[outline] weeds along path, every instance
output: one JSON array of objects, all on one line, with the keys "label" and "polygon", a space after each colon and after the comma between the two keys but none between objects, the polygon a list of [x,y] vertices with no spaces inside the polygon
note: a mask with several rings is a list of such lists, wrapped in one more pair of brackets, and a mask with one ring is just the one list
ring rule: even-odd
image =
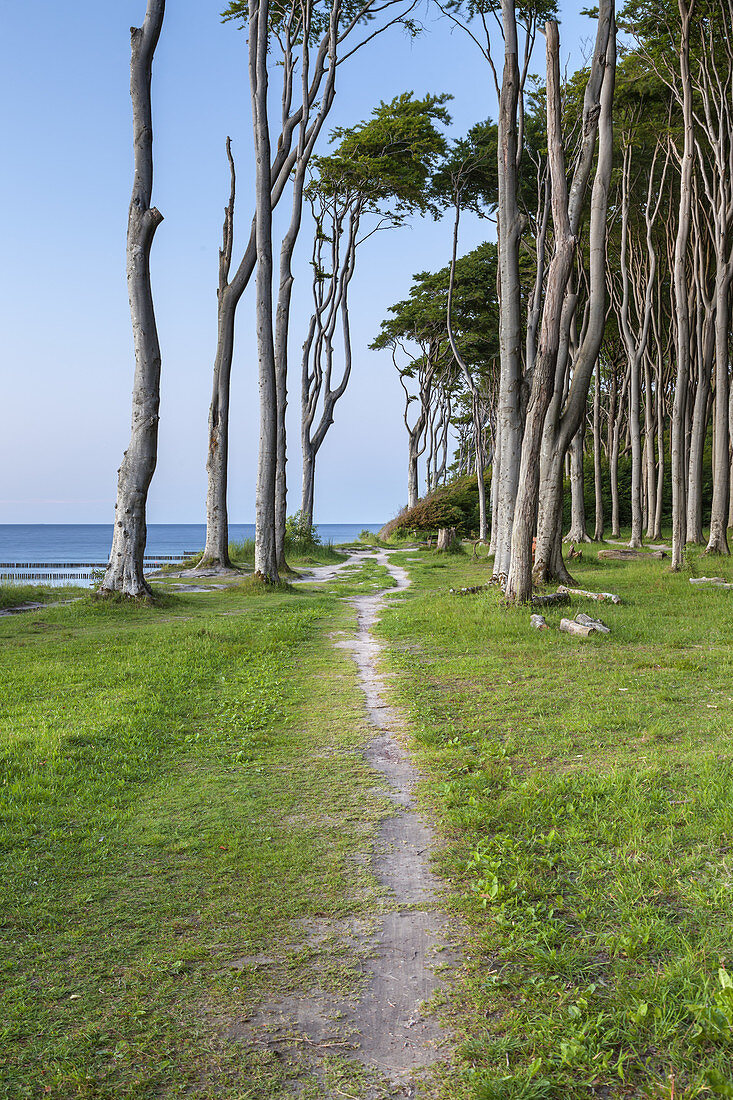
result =
[{"label": "weeds along path", "polygon": [[358,1059],[384,1073],[393,1087],[392,1096],[416,1096],[415,1071],[445,1058],[450,1039],[433,1015],[426,1012],[423,1006],[442,985],[438,970],[450,963],[448,920],[436,901],[440,884],[429,868],[434,839],[430,828],[417,812],[413,791],[418,774],[395,735],[400,723],[399,715],[384,702],[385,682],[379,667],[381,645],[371,631],[391,591],[402,591],[411,584],[406,570],[391,563],[387,552],[381,550],[376,557],[396,581],[396,589],[386,589],[352,598],[358,616],[355,639],[335,643],[352,652],[366,698],[369,719],[376,732],[366,749],[367,761],[383,781],[383,789],[395,805],[395,813],[382,821],[372,858],[374,873],[386,891],[384,908],[378,918],[374,951],[366,961],[368,981],[352,1017],[358,1033]]}]

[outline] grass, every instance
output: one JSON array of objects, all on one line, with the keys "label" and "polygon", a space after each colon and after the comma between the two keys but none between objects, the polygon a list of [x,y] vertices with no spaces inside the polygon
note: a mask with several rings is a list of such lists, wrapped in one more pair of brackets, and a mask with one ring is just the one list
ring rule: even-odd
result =
[{"label": "grass", "polygon": [[[334,564],[343,560],[344,554],[330,542],[325,544],[317,543],[294,543],[286,542],[286,552],[288,564],[297,567],[322,564]],[[228,548],[229,556],[233,566],[241,568],[246,571],[253,569],[254,565],[255,545],[254,539],[245,539],[240,542],[230,542]],[[182,569],[193,569],[201,559],[202,550],[187,558],[173,564],[161,567],[159,574],[164,577],[167,573],[178,573]]]},{"label": "grass", "polygon": [[11,583],[9,584],[0,584],[0,610],[11,609],[27,603],[48,603],[71,599],[89,594],[89,589],[84,587],[70,585],[56,586],[30,585]]},{"label": "grass", "polygon": [[[418,581],[415,597],[399,600],[378,628],[390,644],[398,701],[408,713],[428,780],[423,796],[447,839],[440,866],[454,888],[454,904],[469,928],[468,968],[454,1005],[455,1023],[463,1038],[457,1066],[446,1078],[445,1095],[457,1098],[689,1097],[733,1094],[733,738],[733,621],[729,592],[690,586],[690,574],[733,575],[731,562],[690,553],[687,572],[672,576],[665,562],[599,563],[591,546],[575,574],[582,588],[619,592],[621,607],[580,600],[546,615],[551,631],[532,631],[527,610],[505,608],[496,590],[463,597],[449,595],[448,588],[478,584],[488,573],[486,564],[426,555],[410,566]],[[583,609],[606,620],[613,633],[581,640],[557,632],[558,619]]]},{"label": "grass", "polygon": [[[380,898],[367,859],[377,822],[390,811],[361,755],[369,733],[351,659],[330,637],[354,629],[347,597],[389,586],[384,568],[372,556],[327,584],[275,589],[236,583],[201,595],[163,591],[155,606],[128,606],[89,599],[0,621],[0,1097],[4,1100],[149,1100],[185,1096],[200,1100],[276,1100],[297,1091],[306,1099],[370,1095],[368,1075],[336,1057],[325,1060],[320,1076],[252,1042],[258,1007],[317,987],[336,993],[355,989],[360,979],[352,950],[337,937],[319,945],[306,929],[372,917]],[[621,606],[575,601],[570,609],[545,610],[551,631],[531,631],[528,610],[505,608],[496,589],[460,597],[448,591],[487,580],[487,563],[427,551],[399,553],[415,583],[392,601],[378,628],[388,645],[392,693],[408,720],[412,746],[425,777],[418,794],[443,838],[439,861],[467,947],[445,1010],[459,1040],[456,1058],[442,1070],[441,1100],[584,1100],[588,1097],[682,1099],[733,1095],[733,592],[689,584],[690,575],[733,575],[733,563],[689,552],[685,573],[671,575],[666,562],[600,563],[589,545],[575,574],[581,588],[619,592]],[[579,639],[558,633],[559,618],[583,609],[606,620],[612,635]]]},{"label": "grass", "polygon": [[[231,1037],[265,995],[278,997],[317,980],[348,987],[356,980],[348,967],[297,942],[294,921],[369,913],[376,884],[356,859],[385,808],[361,755],[366,727],[349,657],[331,646],[327,630],[349,626],[351,611],[330,594],[248,594],[229,589],[199,596],[166,596],[158,608],[88,601],[0,622],[2,860],[0,892],[4,900],[0,936],[0,1097],[50,1098],[276,1097],[293,1069]],[[322,1096],[317,1080],[300,1080],[310,1097]],[[274,966],[259,967],[257,957],[270,952]]]}]

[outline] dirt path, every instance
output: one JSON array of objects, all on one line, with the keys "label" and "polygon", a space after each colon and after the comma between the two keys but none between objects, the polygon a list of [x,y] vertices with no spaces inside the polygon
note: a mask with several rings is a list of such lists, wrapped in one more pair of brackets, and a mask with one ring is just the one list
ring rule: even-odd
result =
[{"label": "dirt path", "polygon": [[397,811],[382,823],[372,863],[379,882],[388,890],[389,909],[381,915],[377,951],[368,959],[369,985],[358,1006],[356,1021],[359,1031],[358,1059],[381,1069],[395,1089],[391,1095],[417,1096],[412,1072],[445,1057],[449,1036],[441,1029],[434,1015],[427,1014],[420,1008],[442,984],[437,969],[451,962],[446,916],[436,904],[440,884],[430,870],[430,856],[434,841],[431,830],[416,811],[413,789],[417,779],[416,770],[394,734],[401,721],[395,711],[383,702],[385,683],[379,669],[381,646],[371,631],[391,591],[403,591],[410,583],[407,571],[391,563],[387,552],[381,550],[376,557],[397,581],[397,588],[353,598],[357,613],[357,632],[354,641],[339,643],[352,651],[366,698],[370,722],[378,732],[367,747],[367,760],[386,783],[386,791]]},{"label": "dirt path", "polygon": [[[426,1004],[443,984],[441,974],[453,961],[446,913],[440,910],[438,896],[441,885],[429,868],[434,836],[416,809],[413,791],[418,775],[395,735],[401,719],[384,701],[385,681],[379,670],[380,645],[371,631],[390,593],[402,591],[410,584],[406,570],[391,564],[387,551],[378,551],[377,558],[397,581],[397,587],[351,598],[357,613],[357,628],[353,638],[334,638],[334,645],[352,652],[366,699],[368,715],[375,732],[364,753],[375,774],[375,791],[394,802],[394,811],[382,823],[365,857],[383,890],[370,915],[339,920],[324,919],[304,921],[293,932],[305,944],[324,953],[347,954],[360,980],[351,996],[330,994],[317,987],[262,1006],[255,1015],[234,1025],[228,1036],[295,1063],[318,1080],[328,1100],[347,1095],[369,1100],[428,1097],[431,1093],[429,1066],[449,1056],[451,1039]],[[334,1054],[364,1067],[360,1092],[329,1091],[323,1066]],[[312,581],[330,579],[341,569],[374,553],[359,551],[340,566],[320,568]],[[301,1095],[297,1085],[290,1095]]]}]

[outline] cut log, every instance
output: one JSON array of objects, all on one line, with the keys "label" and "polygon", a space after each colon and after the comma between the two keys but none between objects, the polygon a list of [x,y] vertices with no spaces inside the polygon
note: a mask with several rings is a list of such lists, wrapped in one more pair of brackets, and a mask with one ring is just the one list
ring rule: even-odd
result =
[{"label": "cut log", "polygon": [[627,548],[628,549],[600,550],[597,555],[599,560],[617,560],[622,561],[645,560],[659,560],[667,557],[666,551],[661,550],[650,552]]},{"label": "cut log", "polygon": [[565,592],[572,596],[577,596],[587,598],[601,602],[608,601],[614,604],[619,604],[622,602],[619,596],[613,593],[603,592],[595,593],[590,591],[573,588],[569,588],[562,585],[558,587],[558,592]]},{"label": "cut log", "polygon": [[451,550],[457,545],[458,541],[455,527],[438,529],[436,549],[439,552],[445,552]]},{"label": "cut log", "polygon": [[578,623],[582,625],[591,627],[600,633],[610,634],[610,628],[599,619],[595,619],[582,612],[576,615],[575,620]]},{"label": "cut log", "polygon": [[549,628],[544,616],[537,614],[533,614],[530,619],[531,625],[536,629],[541,630]]},{"label": "cut log", "polygon": [[716,577],[704,577],[700,578],[690,578],[690,583],[694,585],[703,584],[710,584],[716,587],[729,589],[733,589],[733,583],[729,583],[724,580],[724,578]]},{"label": "cut log", "polygon": [[564,619],[561,619],[559,628],[561,632],[565,632],[574,635],[587,637],[591,634],[596,632],[595,627],[583,625],[573,620]]},{"label": "cut log", "polygon": [[538,595],[532,596],[531,602],[534,607],[556,606],[570,603],[570,596],[565,592],[559,591],[545,595]]}]

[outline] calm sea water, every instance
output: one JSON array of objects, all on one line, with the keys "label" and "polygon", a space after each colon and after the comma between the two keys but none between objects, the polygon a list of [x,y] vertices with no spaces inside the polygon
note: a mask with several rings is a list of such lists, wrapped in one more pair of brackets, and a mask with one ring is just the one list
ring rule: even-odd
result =
[{"label": "calm sea water", "polygon": [[[112,536],[112,524],[88,525],[35,525],[8,524],[0,526],[0,563],[105,563],[108,559]],[[149,524],[146,557],[167,556],[171,555],[180,556],[202,549],[205,541],[205,524]],[[355,540],[363,529],[377,532],[382,524],[319,524],[317,528],[323,542],[343,543]],[[230,526],[230,541],[254,538],[254,524],[234,524]]]}]

